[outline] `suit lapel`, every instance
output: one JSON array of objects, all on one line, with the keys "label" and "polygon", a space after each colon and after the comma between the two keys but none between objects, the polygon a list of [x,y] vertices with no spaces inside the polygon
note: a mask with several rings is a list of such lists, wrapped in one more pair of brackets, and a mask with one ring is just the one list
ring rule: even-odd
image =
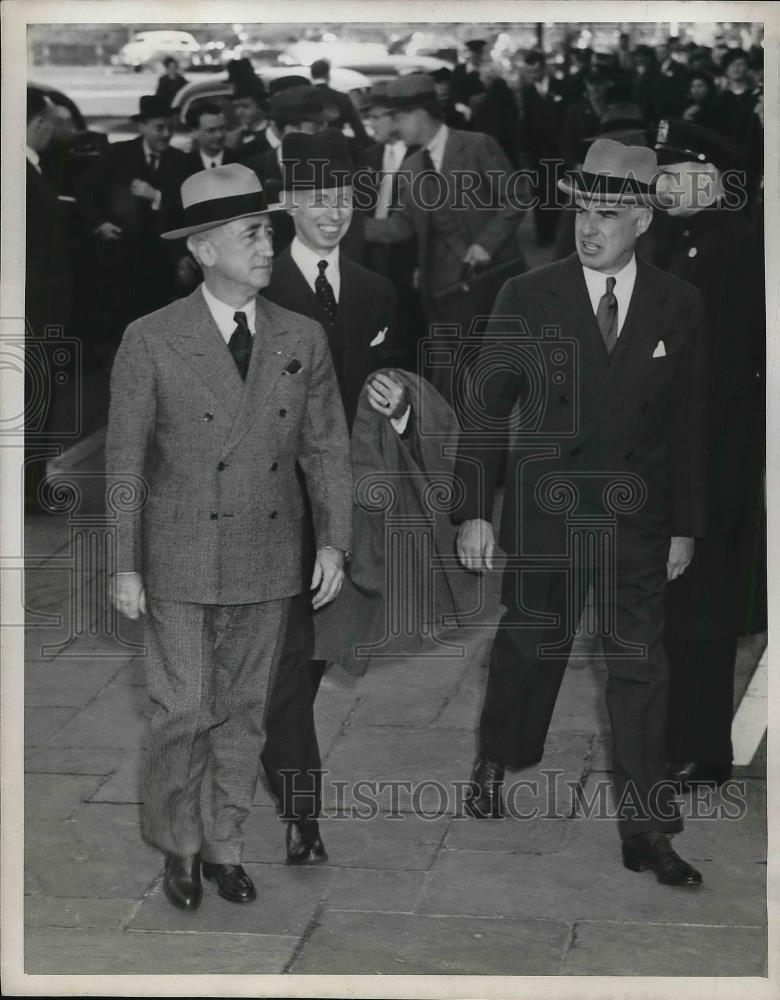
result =
[{"label": "suit lapel", "polygon": [[234,361],[205,301],[202,291],[199,286],[183,303],[183,314],[180,328],[171,340],[172,346],[233,418],[236,414],[243,384]]}]

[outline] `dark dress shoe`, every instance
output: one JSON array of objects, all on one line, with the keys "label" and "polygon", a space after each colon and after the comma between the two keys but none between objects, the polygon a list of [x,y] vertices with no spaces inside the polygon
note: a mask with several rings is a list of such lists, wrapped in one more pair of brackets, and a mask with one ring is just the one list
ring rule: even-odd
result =
[{"label": "dark dress shoe", "polygon": [[207,880],[216,882],[219,896],[231,902],[240,903],[253,902],[256,898],[256,890],[252,880],[241,865],[212,863],[204,861],[202,867],[203,875]]},{"label": "dark dress shoe", "polygon": [[654,872],[658,881],[667,885],[683,887],[695,887],[702,884],[702,876],[698,871],[678,856],[672,847],[668,835],[658,832],[637,834],[622,841],[622,853],[624,866],[632,871],[638,872],[649,869]]},{"label": "dark dress shoe", "polygon": [[504,818],[505,812],[502,790],[504,774],[504,765],[480,756],[475,762],[471,780],[472,784],[471,794],[464,802],[466,811],[474,818]]},{"label": "dark dress shoe", "polygon": [[689,790],[694,787],[707,785],[718,788],[731,777],[732,771],[731,764],[695,761],[689,761],[683,763],[670,765],[667,772],[669,778],[684,790]]},{"label": "dark dress shoe", "polygon": [[327,860],[328,856],[319,832],[319,825],[317,819],[304,819],[288,823],[286,835],[286,864],[302,864],[323,862]]},{"label": "dark dress shoe", "polygon": [[178,908],[187,911],[197,910],[202,900],[201,864],[199,855],[184,857],[169,853],[165,856],[165,865],[163,883],[163,889],[169,901]]}]

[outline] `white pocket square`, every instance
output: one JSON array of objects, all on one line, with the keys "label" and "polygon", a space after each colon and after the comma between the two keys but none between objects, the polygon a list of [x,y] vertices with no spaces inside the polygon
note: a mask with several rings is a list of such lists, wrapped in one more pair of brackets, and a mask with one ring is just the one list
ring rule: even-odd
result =
[{"label": "white pocket square", "polygon": [[370,346],[371,347],[377,346],[384,342],[387,332],[388,328],[386,327],[379,331],[373,340],[371,341]]},{"label": "white pocket square", "polygon": [[660,339],[653,353],[652,358],[660,358],[666,356],[666,351],[664,341]]}]

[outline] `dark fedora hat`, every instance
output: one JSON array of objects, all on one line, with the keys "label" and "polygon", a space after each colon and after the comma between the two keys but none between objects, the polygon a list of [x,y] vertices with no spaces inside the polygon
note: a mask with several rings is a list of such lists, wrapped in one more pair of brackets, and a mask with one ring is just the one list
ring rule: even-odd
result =
[{"label": "dark fedora hat", "polygon": [[272,94],[270,102],[270,116],[272,120],[293,123],[304,121],[322,123],[326,122],[325,102],[324,97],[320,89],[310,84],[305,84],[280,91]]},{"label": "dark fedora hat", "polygon": [[265,85],[260,77],[255,77],[254,79],[250,78],[239,79],[234,82],[232,96],[234,100],[249,98],[254,99],[258,104],[262,105],[267,101],[268,95]]},{"label": "dark fedora hat", "polygon": [[311,86],[311,80],[299,74],[288,74],[271,80],[269,84],[269,92],[272,96],[283,91],[302,86]]},{"label": "dark fedora hat", "polygon": [[277,211],[282,207],[278,204],[268,205],[262,184],[253,170],[238,162],[197,172],[185,180],[180,187],[185,226],[161,234],[163,239],[173,240],[185,238],[196,233],[212,229],[232,221],[251,216]]},{"label": "dark fedora hat", "polygon": [[342,187],[352,183],[355,168],[348,140],[338,129],[328,128],[313,134],[294,132],[283,137],[281,159],[284,192],[289,193],[299,190],[319,190]]},{"label": "dark fedora hat", "polygon": [[607,105],[599,121],[598,131],[583,141],[592,142],[599,138],[609,138],[621,142],[626,145],[639,145],[650,146],[649,136],[650,127],[644,118],[641,108],[636,104],[629,102],[621,102]]},{"label": "dark fedora hat", "polygon": [[156,118],[169,118],[174,114],[167,101],[155,95],[142,95],[139,100],[139,112],[131,116],[131,120],[141,122]]},{"label": "dark fedora hat", "polygon": [[361,98],[360,105],[362,111],[367,112],[375,108],[382,108],[388,110],[392,110],[392,100],[388,94],[389,81],[385,80],[380,80],[375,83],[365,95]]},{"label": "dark fedora hat", "polygon": [[452,76],[452,70],[446,66],[442,66],[430,72],[431,78],[436,82],[441,83],[450,81]]},{"label": "dark fedora hat", "polygon": [[656,154],[650,147],[626,145],[611,138],[597,138],[587,151],[581,170],[570,171],[568,178],[558,181],[558,188],[570,194],[579,194],[589,201],[597,201],[611,204],[654,205],[654,183],[658,172]]},{"label": "dark fedora hat", "polygon": [[472,39],[465,42],[465,47],[471,51],[483,51],[487,44],[487,40],[479,38],[477,39]]},{"label": "dark fedora hat", "polygon": [[387,88],[387,96],[394,110],[407,111],[438,101],[434,80],[429,74],[413,73],[400,76],[389,81]]}]

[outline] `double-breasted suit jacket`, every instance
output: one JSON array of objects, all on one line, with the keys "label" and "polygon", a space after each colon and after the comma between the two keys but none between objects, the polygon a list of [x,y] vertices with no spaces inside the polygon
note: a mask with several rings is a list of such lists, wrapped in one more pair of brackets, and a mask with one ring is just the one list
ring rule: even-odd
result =
[{"label": "double-breasted suit jacket", "polygon": [[[366,239],[370,242],[400,242],[416,235],[418,243],[419,286],[427,316],[435,318],[440,310],[433,297],[435,293],[459,281],[463,272],[463,255],[472,244],[479,243],[490,255],[493,264],[518,256],[516,233],[524,211],[514,191],[507,182],[512,172],[511,164],[494,139],[484,134],[450,129],[444,151],[439,178],[421,178],[425,170],[425,150],[421,149],[404,161],[399,178],[398,193],[399,210],[391,212],[388,219],[366,219]],[[472,175],[465,183],[461,178],[466,174]]]},{"label": "double-breasted suit jacket", "polygon": [[338,379],[348,424],[351,428],[364,382],[370,373],[392,362],[394,358],[396,296],[389,281],[355,262],[341,252],[339,260],[341,283],[336,324],[330,327],[326,324],[321,304],[287,248],[275,261],[271,281],[262,294],[270,301],[313,318],[325,326]]},{"label": "double-breasted suit jacket", "polygon": [[[552,476],[573,482],[578,496],[576,511],[564,503],[567,513],[616,514],[617,558],[626,565],[636,565],[660,550],[663,560],[671,536],[699,537],[705,533],[706,405],[706,352],[702,299],[694,287],[637,259],[637,274],[629,308],[611,359],[607,355],[592,308],[580,262],[576,254],[507,282],[497,300],[477,371],[492,373],[483,387],[484,417],[506,428],[510,411],[519,400],[521,406],[515,452],[509,461],[499,543],[509,555],[552,554],[564,550],[566,528],[563,508],[557,511]],[[472,440],[464,436],[456,470],[466,490],[457,517],[491,519],[492,503],[501,456],[499,448],[485,448],[478,428]],[[604,493],[611,482],[626,495]]]},{"label": "double-breasted suit jacket", "polygon": [[149,594],[168,600],[227,605],[275,600],[299,593],[303,588],[304,500],[297,469],[305,476],[317,544],[349,549],[351,518],[351,475],[347,431],[326,339],[318,324],[258,297],[255,338],[247,379],[243,383],[199,287],[191,295],[131,324],[120,346],[112,377],[111,408],[106,453],[111,480],[145,476],[149,495],[142,507],[118,515],[117,571],[140,571]]}]

